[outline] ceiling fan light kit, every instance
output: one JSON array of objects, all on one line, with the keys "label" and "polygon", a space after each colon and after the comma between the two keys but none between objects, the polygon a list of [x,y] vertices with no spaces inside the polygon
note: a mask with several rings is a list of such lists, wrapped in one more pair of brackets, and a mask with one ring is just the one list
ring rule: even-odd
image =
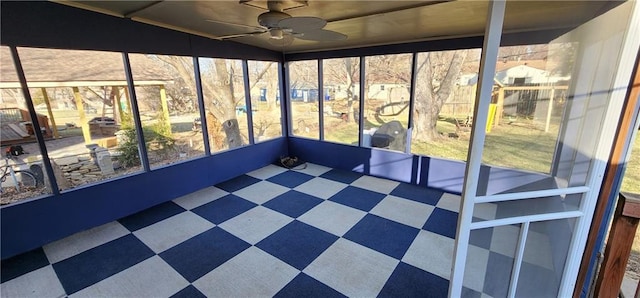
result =
[{"label": "ceiling fan light kit", "polygon": [[283,30],[274,28],[269,31],[270,33],[270,38],[279,40],[282,39],[283,39],[283,34],[284,36]]}]

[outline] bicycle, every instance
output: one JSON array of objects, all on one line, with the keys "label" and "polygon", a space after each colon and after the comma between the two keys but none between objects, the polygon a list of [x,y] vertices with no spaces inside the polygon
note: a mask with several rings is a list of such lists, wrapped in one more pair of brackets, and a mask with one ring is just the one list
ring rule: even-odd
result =
[{"label": "bicycle", "polygon": [[0,192],[4,192],[3,189],[3,185],[8,177],[11,177],[14,186],[19,193],[22,187],[22,189],[34,188],[38,186],[38,181],[33,173],[27,170],[14,170],[12,165],[9,164],[9,160],[12,158],[10,154],[5,154],[5,162],[4,169],[2,172],[2,176],[0,176]]}]

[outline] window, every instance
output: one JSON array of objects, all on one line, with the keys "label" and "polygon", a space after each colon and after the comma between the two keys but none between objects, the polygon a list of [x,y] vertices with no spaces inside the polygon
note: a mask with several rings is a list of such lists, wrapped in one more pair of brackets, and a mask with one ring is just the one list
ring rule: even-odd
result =
[{"label": "window", "polygon": [[318,71],[316,59],[309,61],[299,61],[289,63],[290,112],[292,121],[291,128],[293,135],[300,136],[308,138],[319,139],[319,123],[318,88]]},{"label": "window", "polygon": [[[360,59],[356,57],[350,58],[331,59],[323,60],[323,86],[327,89],[323,106],[324,139],[328,141],[358,146],[359,134],[359,124],[358,119],[360,106],[358,93],[360,84]],[[327,88],[334,88],[335,91],[331,91]]]},{"label": "window", "polygon": [[[0,200],[0,206],[51,193],[49,179],[46,178],[42,155],[35,137],[34,124],[29,114],[26,101],[19,83],[17,74],[9,47],[1,46],[0,51],[1,72],[0,79],[0,142],[2,146],[2,162],[0,166],[1,185]],[[49,115],[46,111],[38,111],[38,125],[44,129],[43,134],[50,138],[53,133]],[[31,99],[38,104],[42,104],[42,97]]]},{"label": "window", "polygon": [[244,90],[244,81],[242,71],[242,61],[240,60],[205,58],[199,58],[200,70],[206,115],[206,121],[211,151],[214,152],[245,146],[249,143],[248,138],[247,110],[246,101]]},{"label": "window", "polygon": [[202,134],[196,133],[199,129],[196,123],[200,116],[195,83],[193,59],[189,57],[158,55],[130,54],[130,61],[146,146],[147,154],[151,168],[173,163],[183,160],[204,155],[204,145]]},{"label": "window", "polygon": [[407,147],[408,133],[410,87],[412,64],[412,54],[399,54],[397,55],[383,55],[366,57],[365,78],[364,121],[363,145],[369,147],[376,147],[405,152]]},{"label": "window", "polygon": [[529,45],[506,47],[500,47],[499,58],[496,67],[494,92],[487,131],[483,161],[488,164],[502,167],[522,169],[544,173],[550,173],[558,139],[562,116],[568,99],[567,94],[573,66],[574,44],[555,41],[549,44]]},{"label": "window", "polygon": [[278,69],[279,65],[277,62],[263,61],[248,61],[249,78],[253,121],[253,130],[255,142],[259,142],[282,136],[282,121],[280,103],[281,105],[280,83],[278,79]]},{"label": "window", "polygon": [[38,114],[47,115],[49,128],[45,144],[55,172],[62,174],[56,179],[59,187],[64,190],[91,183],[140,171],[141,167],[136,131],[134,127],[131,106],[121,53],[96,51],[18,48],[19,53],[31,96]]},{"label": "window", "polygon": [[[466,160],[470,135],[479,67],[480,49],[475,49],[417,53],[417,78],[414,92],[413,131],[411,147],[411,153],[455,160]],[[454,75],[447,76],[449,72]]]}]

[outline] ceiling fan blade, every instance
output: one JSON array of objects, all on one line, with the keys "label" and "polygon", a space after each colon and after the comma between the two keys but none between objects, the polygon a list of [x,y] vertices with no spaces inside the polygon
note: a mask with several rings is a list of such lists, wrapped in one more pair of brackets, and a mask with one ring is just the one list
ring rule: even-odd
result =
[{"label": "ceiling fan blade", "polygon": [[303,32],[300,37],[296,35],[296,37],[303,40],[320,41],[334,41],[343,40],[347,38],[347,36],[341,33],[329,30],[320,29],[318,30]]},{"label": "ceiling fan blade", "polygon": [[208,19],[205,20],[205,21],[213,23],[218,23],[218,24],[234,26],[247,28],[255,30],[261,30],[265,29],[263,27],[248,25],[233,23],[224,21],[220,21]]},{"label": "ceiling fan blade", "polygon": [[284,47],[292,44],[294,40],[294,38],[293,36],[289,34],[285,34],[282,39],[277,39],[269,38],[268,42],[272,45],[280,47]]},{"label": "ceiling fan blade", "polygon": [[257,31],[255,32],[243,33],[239,34],[235,34],[220,36],[214,39],[219,40],[223,40],[235,38],[250,36],[260,35],[265,33],[269,31]]},{"label": "ceiling fan blade", "polygon": [[291,17],[283,19],[278,22],[278,27],[281,28],[291,29],[293,32],[297,32],[304,33],[308,31],[320,30],[328,23],[323,19],[315,17]]}]

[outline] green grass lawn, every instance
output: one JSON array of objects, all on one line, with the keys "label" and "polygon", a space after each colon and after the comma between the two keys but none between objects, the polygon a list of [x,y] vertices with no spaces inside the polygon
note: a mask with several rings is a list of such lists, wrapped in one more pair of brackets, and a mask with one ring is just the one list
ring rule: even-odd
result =
[{"label": "green grass lawn", "polygon": [[[632,150],[630,159],[625,172],[622,183],[621,192],[640,193],[640,137],[636,137]],[[635,235],[632,247],[632,250],[636,253],[640,253],[640,226]]]},{"label": "green grass lawn", "polygon": [[631,157],[626,169],[621,188],[621,191],[625,192],[636,193],[640,193],[640,137],[636,137],[631,154]]},{"label": "green grass lawn", "polygon": [[[483,163],[496,166],[515,168],[544,173],[549,173],[553,154],[555,149],[558,126],[552,126],[549,132],[545,132],[535,123],[521,120],[521,122],[496,126],[486,136],[483,157]],[[412,153],[457,160],[466,160],[470,136],[469,132],[456,131],[455,125],[447,118],[443,118],[437,125],[439,132],[443,135],[442,139],[432,142],[423,142],[415,140],[412,143]],[[450,133],[457,133],[457,138],[448,137]]]}]

